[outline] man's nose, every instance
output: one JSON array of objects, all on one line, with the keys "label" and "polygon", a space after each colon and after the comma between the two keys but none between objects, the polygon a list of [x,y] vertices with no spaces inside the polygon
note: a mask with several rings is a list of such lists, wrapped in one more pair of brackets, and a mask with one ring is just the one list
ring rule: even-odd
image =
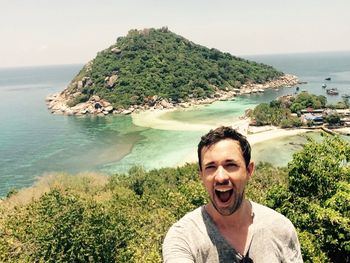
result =
[{"label": "man's nose", "polygon": [[216,172],[215,179],[216,182],[220,184],[226,184],[229,180],[229,176],[228,178],[227,171],[221,166],[219,166]]}]

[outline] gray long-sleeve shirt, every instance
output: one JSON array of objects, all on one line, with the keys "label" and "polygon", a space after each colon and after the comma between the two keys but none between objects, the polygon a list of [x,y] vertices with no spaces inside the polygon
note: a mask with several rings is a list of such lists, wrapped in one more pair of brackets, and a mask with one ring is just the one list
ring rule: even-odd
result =
[{"label": "gray long-sleeve shirt", "polygon": [[[165,238],[163,245],[163,259],[165,263],[194,263],[199,263],[220,262],[224,263],[235,262],[241,262],[242,256],[234,250],[221,234],[207,212],[204,207],[200,207],[186,215],[172,226],[169,230]],[[251,201],[254,215],[253,223],[251,227],[252,235],[249,251],[249,257],[256,263],[265,263],[284,262],[296,263],[303,262],[300,250],[300,247],[295,229],[291,222],[284,216],[271,209]]]}]

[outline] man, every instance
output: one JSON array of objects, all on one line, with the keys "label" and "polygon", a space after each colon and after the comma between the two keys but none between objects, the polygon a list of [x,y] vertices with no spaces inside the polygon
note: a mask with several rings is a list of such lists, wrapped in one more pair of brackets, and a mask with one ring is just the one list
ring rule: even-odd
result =
[{"label": "man", "polygon": [[189,213],[173,225],[168,232],[163,243],[163,258],[165,263],[177,262],[181,263],[194,262],[198,263],[207,262],[264,262],[268,263],[279,262],[303,262],[296,232],[291,222],[284,216],[269,208],[245,199],[245,188],[254,171],[254,162],[250,161],[251,149],[249,143],[245,137],[230,127],[220,127],[203,136],[198,146],[198,156],[200,175],[202,181],[210,197],[210,203]]}]

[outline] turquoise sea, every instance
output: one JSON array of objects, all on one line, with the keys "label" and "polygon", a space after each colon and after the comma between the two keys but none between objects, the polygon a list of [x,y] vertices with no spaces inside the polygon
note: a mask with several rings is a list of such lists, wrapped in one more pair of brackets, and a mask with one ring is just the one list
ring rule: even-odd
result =
[{"label": "turquoise sea", "polygon": [[[178,165],[187,156],[196,151],[196,146],[203,131],[176,131],[160,130],[135,126],[130,116],[84,117],[70,117],[50,114],[45,105],[45,97],[50,94],[61,91],[78,72],[83,65],[68,65],[64,66],[55,66],[0,69],[0,196],[4,196],[11,189],[33,185],[37,177],[52,172],[76,173],[86,171],[96,171],[112,174],[118,172],[125,172],[133,165],[140,165],[148,169]],[[325,76],[333,79],[327,82],[328,87],[336,87],[340,92],[340,96],[328,96],[328,102],[335,102],[341,100],[341,94],[350,94],[350,51],[340,53],[323,53],[256,56],[247,58],[275,66],[279,70],[299,76],[300,80],[309,82],[300,86],[300,90],[306,90],[313,93],[326,95],[321,86],[325,81]],[[252,95],[240,97],[233,101],[221,101],[205,107],[168,113],[164,118],[179,120],[190,123],[209,124],[215,123],[219,120],[234,120],[243,114],[245,109],[254,107],[258,103],[270,101],[279,95],[295,93],[295,87],[282,89],[278,91],[270,90],[261,95]],[[306,139],[302,136],[289,137],[256,145],[253,150],[253,157],[258,161],[269,161],[276,165],[285,166],[291,158],[293,153],[301,148]]]}]

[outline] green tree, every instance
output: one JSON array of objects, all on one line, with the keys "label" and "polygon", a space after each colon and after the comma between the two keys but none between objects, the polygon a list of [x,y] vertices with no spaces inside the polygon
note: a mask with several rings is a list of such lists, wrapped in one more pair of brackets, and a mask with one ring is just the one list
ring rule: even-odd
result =
[{"label": "green tree", "polygon": [[[267,202],[270,206],[278,210],[287,216],[296,226],[301,234],[301,242],[303,254],[305,262],[350,262],[350,208],[349,204],[350,200],[350,170],[349,166],[350,154],[350,144],[337,137],[326,137],[323,141],[319,143],[312,141],[304,147],[302,151],[294,154],[293,159],[288,165],[288,185],[285,187],[277,187],[271,190],[268,195]],[[327,260],[323,260],[326,255]]]},{"label": "green tree", "polygon": [[325,119],[326,122],[330,125],[335,125],[340,123],[340,118],[339,114],[335,113],[330,113],[332,114],[327,115]]},{"label": "green tree", "polygon": [[271,124],[271,120],[272,112],[270,107],[269,104],[266,103],[262,103],[255,107],[252,114],[254,119],[255,119],[256,123],[258,126]]},{"label": "green tree", "polygon": [[295,113],[301,110],[309,107],[317,109],[326,107],[325,106],[327,101],[326,97],[321,95],[319,96],[314,95],[307,92],[302,92],[298,94],[297,94],[290,107],[291,111]]}]

